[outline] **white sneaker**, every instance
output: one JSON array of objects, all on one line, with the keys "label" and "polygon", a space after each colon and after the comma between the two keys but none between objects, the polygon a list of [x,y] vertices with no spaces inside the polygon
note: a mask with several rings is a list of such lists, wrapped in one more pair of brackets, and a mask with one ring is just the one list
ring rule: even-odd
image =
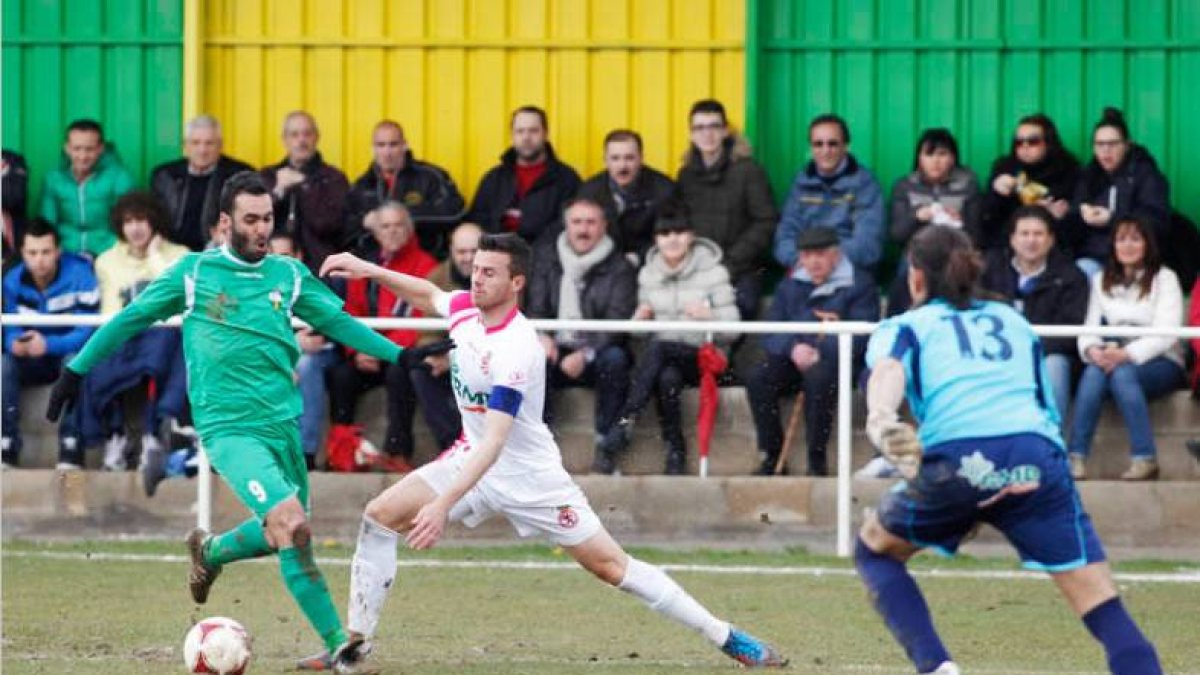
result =
[{"label": "white sneaker", "polygon": [[125,454],[127,447],[127,437],[121,434],[114,434],[105,444],[105,448],[103,462],[103,469],[107,471],[123,471],[128,469]]},{"label": "white sneaker", "polygon": [[854,478],[869,479],[886,479],[895,478],[900,476],[900,472],[891,462],[881,455],[871,460],[854,474]]},{"label": "white sneaker", "polygon": [[940,664],[938,668],[932,671],[931,675],[961,675],[961,672],[958,666],[952,661],[947,661]]}]

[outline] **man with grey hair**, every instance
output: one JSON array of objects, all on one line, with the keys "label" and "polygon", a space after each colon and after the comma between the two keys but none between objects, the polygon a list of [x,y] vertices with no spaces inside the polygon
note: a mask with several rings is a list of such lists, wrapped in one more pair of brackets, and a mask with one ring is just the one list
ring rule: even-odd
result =
[{"label": "man with grey hair", "polygon": [[288,155],[278,164],[264,168],[261,172],[274,200],[276,229],[284,229],[296,239],[304,261],[315,274],[328,255],[345,249],[353,233],[345,221],[344,212],[349,182],[341,170],[325,162],[317,149],[319,130],[313,117],[305,111],[292,111],[283,120],[282,139]]},{"label": "man with grey hair", "polygon": [[219,194],[226,179],[239,172],[254,170],[248,164],[222,154],[222,135],[220,123],[211,115],[198,115],[186,124],[183,158],[159,165],[152,172],[150,182],[151,189],[169,211],[168,238],[195,251],[202,251],[208,242],[209,229],[219,220]]}]

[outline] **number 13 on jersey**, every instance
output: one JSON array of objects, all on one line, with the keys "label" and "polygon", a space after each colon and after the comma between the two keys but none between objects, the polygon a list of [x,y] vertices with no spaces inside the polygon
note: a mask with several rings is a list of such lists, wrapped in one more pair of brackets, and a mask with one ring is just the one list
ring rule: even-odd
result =
[{"label": "number 13 on jersey", "polygon": [[956,313],[942,318],[953,326],[958,343],[960,356],[967,359],[981,358],[988,361],[1009,361],[1013,355],[1012,343],[1004,336],[1005,324],[998,316],[984,312]]}]

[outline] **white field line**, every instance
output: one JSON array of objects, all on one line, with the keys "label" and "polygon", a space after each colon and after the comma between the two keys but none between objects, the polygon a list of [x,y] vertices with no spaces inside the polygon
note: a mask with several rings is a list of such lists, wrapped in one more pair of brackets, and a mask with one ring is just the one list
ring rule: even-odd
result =
[{"label": "white field line", "polygon": [[[712,662],[648,658],[644,655],[635,661],[619,658],[605,658],[594,661],[586,661],[546,657],[505,657],[502,663],[509,666],[523,664],[538,666],[557,665],[574,670],[632,672],[639,673],[651,669],[671,668],[673,672],[685,672],[692,668],[710,669]],[[4,663],[42,664],[46,667],[64,662],[72,664],[102,664],[110,662],[129,665],[130,655],[121,653],[65,656],[60,654],[37,652],[16,652],[6,648]],[[800,674],[838,672],[853,673],[896,673],[895,665],[841,663],[826,663],[816,666],[800,661],[789,666],[788,671]],[[1016,670],[1000,666],[971,666],[970,673],[982,675],[1105,675],[1106,671],[1090,670]],[[139,658],[144,662],[174,661],[179,657],[174,649],[166,649],[161,653]],[[446,666],[446,662],[422,660],[406,662],[407,667],[420,669],[426,666]],[[458,659],[465,665],[484,665],[488,660]],[[1183,671],[1178,675],[1195,675],[1196,671]],[[264,661],[266,666],[276,665],[271,661]]]},{"label": "white field line", "polygon": [[[851,577],[857,573],[851,568],[805,566],[785,567],[738,565],[714,565],[666,563],[658,566],[667,571],[706,574],[769,576]],[[187,556],[170,554],[131,554],[106,552],[46,551],[4,551],[4,557],[82,561],[185,564],[188,560]],[[432,559],[426,560],[401,559],[397,565],[402,568],[461,569],[547,571],[577,570],[579,566],[571,562],[516,561],[461,561]],[[1012,570],[937,570],[915,569],[911,571],[916,577],[956,579],[1023,580],[1045,580],[1047,575],[1040,572]],[[1200,570],[1189,570],[1174,572],[1144,573],[1117,572],[1113,575],[1117,582],[1132,583],[1163,583],[1200,584]],[[351,559],[319,557],[316,562],[321,565],[331,567],[348,567]],[[239,563],[274,564],[268,557]]]}]

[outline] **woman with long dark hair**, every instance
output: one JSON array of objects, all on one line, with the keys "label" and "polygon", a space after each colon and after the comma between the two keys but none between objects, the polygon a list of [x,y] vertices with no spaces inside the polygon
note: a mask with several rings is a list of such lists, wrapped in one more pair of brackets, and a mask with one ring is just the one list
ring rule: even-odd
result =
[{"label": "woman with long dark hair", "polygon": [[[1156,448],[1146,401],[1182,387],[1186,381],[1183,347],[1178,339],[1167,337],[1111,338],[1087,334],[1078,339],[1079,352],[1086,365],[1077,389],[1075,413],[1069,447],[1072,473],[1077,480],[1086,476],[1085,461],[1089,454],[1105,395],[1112,396],[1126,424],[1130,440],[1132,459],[1131,467],[1121,477],[1125,480],[1146,480],[1157,478]],[[1181,288],[1174,272],[1162,264],[1155,238],[1149,226],[1139,219],[1125,219],[1116,224],[1105,270],[1092,280],[1086,325],[1178,327],[1182,325],[1183,308]]]}]

